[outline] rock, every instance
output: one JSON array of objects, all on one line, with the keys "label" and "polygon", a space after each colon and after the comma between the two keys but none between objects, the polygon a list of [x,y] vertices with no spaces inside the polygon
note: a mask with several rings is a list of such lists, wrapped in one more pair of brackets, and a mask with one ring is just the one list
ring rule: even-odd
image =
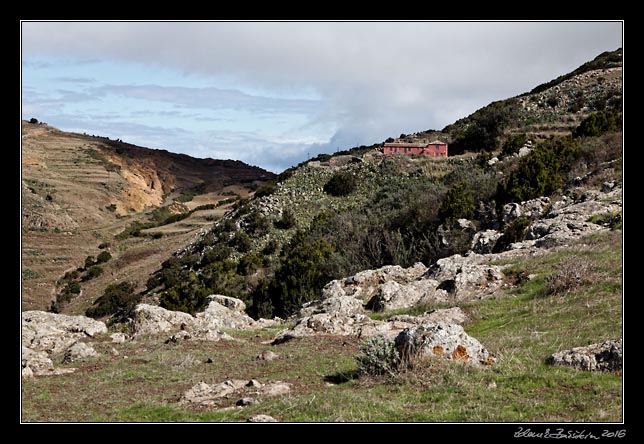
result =
[{"label": "rock", "polygon": [[502,217],[503,223],[508,224],[520,217],[532,218],[535,219],[544,216],[550,208],[550,197],[542,197],[530,200],[519,203],[510,203],[503,206]]},{"label": "rock", "polygon": [[601,192],[605,193],[609,193],[611,191],[615,188],[616,184],[614,181],[610,181],[608,182],[604,182],[601,187]]},{"label": "rock", "polygon": [[94,348],[87,344],[82,342],[76,342],[64,353],[63,363],[67,363],[79,360],[85,359],[85,358],[98,356],[98,353],[94,349]]},{"label": "rock", "polygon": [[390,310],[400,308],[410,307],[416,304],[420,300],[423,295],[413,287],[408,285],[402,285],[395,281],[388,281],[378,287],[377,292],[367,304],[367,308],[376,311]]},{"label": "rock", "polygon": [[504,284],[504,276],[501,266],[482,264],[483,260],[475,253],[471,253],[466,256],[455,255],[440,259],[428,270],[424,277],[440,282],[438,288],[449,293],[449,301],[460,301],[486,298],[494,294]]},{"label": "rock", "polygon": [[622,339],[614,340],[609,340],[599,344],[593,344],[588,346],[575,348],[555,353],[549,358],[547,362],[552,365],[559,365],[570,366],[579,370],[600,371],[617,371],[622,370],[623,362]]},{"label": "rock", "polygon": [[[255,380],[246,381],[248,380],[231,379],[218,384],[208,384],[204,382],[200,382],[184,393],[180,401],[182,403],[196,403],[204,405],[215,405],[220,398],[228,398],[234,395],[242,395],[241,399],[237,403],[237,405],[247,405],[257,401],[257,399],[248,395],[263,396],[279,396],[290,393],[291,388],[291,384],[278,381],[262,384]],[[249,403],[240,404],[240,401],[245,402],[250,399]]]},{"label": "rock", "polygon": [[23,371],[32,375],[49,374],[54,368],[53,363],[45,351],[36,351],[24,346],[23,345],[21,357]]},{"label": "rock", "polygon": [[526,146],[524,146],[520,148],[518,152],[518,157],[524,157],[531,153],[531,151],[533,150]]},{"label": "rock", "polygon": [[260,360],[271,361],[279,358],[281,356],[280,355],[276,353],[269,350],[268,350],[259,354],[256,359]]},{"label": "rock", "polygon": [[49,354],[57,354],[62,353],[81,338],[91,337],[108,332],[105,323],[83,316],[73,316],[37,311],[24,311],[22,315],[22,345],[33,350],[45,351]]},{"label": "rock", "polygon": [[271,416],[262,414],[260,414],[252,417],[247,420],[247,422],[256,423],[277,422],[278,422],[276,419]]},{"label": "rock", "polygon": [[482,254],[487,254],[492,252],[497,240],[502,236],[502,233],[495,230],[485,230],[476,233],[473,238],[471,248],[475,253]]},{"label": "rock", "polygon": [[114,333],[110,335],[112,341],[110,342],[120,344],[126,342],[127,336],[123,333]]},{"label": "rock", "polygon": [[462,231],[475,231],[476,227],[475,227],[474,223],[467,219],[462,218],[457,220],[454,227]]},{"label": "rock", "polygon": [[490,167],[491,166],[495,164],[499,161],[498,157],[494,157],[490,159],[489,159],[487,163]]},{"label": "rock", "polygon": [[22,379],[30,379],[34,377],[34,373],[33,372],[29,366],[27,366],[23,368],[22,369],[21,373]]},{"label": "rock", "polygon": [[[197,323],[210,329],[218,329],[222,328],[237,329],[242,329],[250,327],[255,323],[253,319],[238,309],[241,305],[237,305],[235,309],[231,309],[214,300],[211,300],[204,312],[197,313],[195,316]],[[231,305],[235,305],[234,298],[227,298],[230,300],[226,302]],[[237,300],[242,304],[242,301]]]},{"label": "rock", "polygon": [[361,300],[351,296],[341,295],[343,296],[336,296],[328,297],[325,299],[309,302],[304,304],[298,313],[298,317],[302,317],[309,316],[320,313],[327,313],[332,315],[349,316],[355,314],[364,312],[363,303]]},{"label": "rock", "polygon": [[133,316],[133,325],[134,336],[146,336],[175,331],[184,330],[187,328],[194,328],[197,324],[195,318],[187,313],[176,311],[167,310],[161,307],[147,304],[138,304],[135,308]]},{"label": "rock", "polygon": [[475,365],[490,365],[495,361],[477,339],[468,336],[461,325],[455,324],[435,323],[437,324],[425,324],[405,329],[395,338],[395,346],[403,360],[410,359],[419,356],[437,356],[452,360],[463,361]]},{"label": "rock", "polygon": [[208,299],[224,306],[234,311],[242,312],[246,309],[246,305],[242,300],[235,298],[227,296],[219,295],[212,295],[207,297]]}]

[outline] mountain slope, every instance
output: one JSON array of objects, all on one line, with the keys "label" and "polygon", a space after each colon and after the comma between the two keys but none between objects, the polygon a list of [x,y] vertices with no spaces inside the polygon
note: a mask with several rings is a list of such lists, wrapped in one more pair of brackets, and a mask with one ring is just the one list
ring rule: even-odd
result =
[{"label": "mountain slope", "polygon": [[[275,176],[270,172],[235,161],[191,158],[185,155],[139,147],[119,141],[65,132],[46,125],[22,122],[22,224],[23,298],[24,308],[47,308],[58,290],[55,282],[66,272],[83,266],[85,257],[99,255],[99,244],[110,244],[111,254],[117,259],[128,247],[114,237],[136,221],[146,221],[155,207],[172,204],[175,198],[184,202],[170,206],[166,215],[192,210],[199,205],[216,205],[219,201],[240,195],[247,196],[250,191]],[[204,218],[218,218],[226,210],[221,209],[196,212],[182,223],[195,222],[176,231],[185,239],[156,239],[158,245],[146,248],[146,257],[157,251],[156,268],[165,259],[168,248],[175,249],[189,241],[191,233],[213,222]],[[84,287],[85,296],[92,298],[105,287],[104,276]],[[119,276],[122,270],[114,270]],[[146,268],[145,275],[152,271]]]}]

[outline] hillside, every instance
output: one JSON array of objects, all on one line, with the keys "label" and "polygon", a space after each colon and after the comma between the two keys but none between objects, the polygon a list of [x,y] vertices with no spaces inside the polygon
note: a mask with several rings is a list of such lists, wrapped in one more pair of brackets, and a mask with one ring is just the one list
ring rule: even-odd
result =
[{"label": "hillside", "polygon": [[[247,195],[274,175],[270,172],[235,161],[196,159],[183,155],[145,148],[103,138],[64,132],[46,125],[22,122],[22,225],[23,309],[47,309],[59,289],[55,282],[66,273],[83,266],[86,256],[97,256],[102,250],[97,247],[105,243],[115,260],[105,265],[108,273],[83,286],[83,295],[92,301],[106,285],[106,275],[113,273],[116,279],[129,277],[142,280],[174,250],[188,242],[195,231],[209,225],[225,211],[226,207],[197,211],[179,224],[173,224],[175,236],[148,240],[140,239],[119,240],[115,237],[135,221],[146,221],[155,208],[173,204],[165,214],[186,213],[200,205],[214,205],[223,200]],[[141,264],[142,258],[152,263]],[[136,272],[137,264],[144,266]],[[111,267],[117,260],[119,267]]]},{"label": "hillside", "polygon": [[[213,218],[213,225],[182,234],[168,234],[200,211],[186,212],[185,193],[139,219],[129,215],[114,232],[120,256],[100,264],[116,274],[160,248],[155,242],[176,241],[176,248],[142,281],[120,277],[117,282],[82,279],[93,266],[86,266],[81,277],[68,276],[60,286],[71,292],[80,278],[83,293],[62,308],[78,317],[32,310],[22,312],[22,417],[27,421],[467,422],[623,422],[623,142],[621,105],[608,99],[621,93],[621,71],[616,54],[605,55],[522,96],[497,102],[445,128],[442,134],[471,144],[447,158],[383,154],[375,145],[322,156],[293,167],[244,196],[225,201],[228,211]],[[39,203],[72,231],[75,220],[60,212],[66,208],[45,196]],[[584,105],[573,112],[563,98],[582,97]],[[607,106],[588,105],[603,97]],[[94,297],[84,294],[96,282]],[[153,226],[157,220],[173,224]]]}]

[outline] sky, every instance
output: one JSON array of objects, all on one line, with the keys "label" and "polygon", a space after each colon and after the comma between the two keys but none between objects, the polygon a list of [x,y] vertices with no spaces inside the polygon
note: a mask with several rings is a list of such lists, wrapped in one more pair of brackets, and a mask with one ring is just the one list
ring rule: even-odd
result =
[{"label": "sky", "polygon": [[105,136],[142,146],[187,154],[195,157],[240,160],[277,173],[321,153],[327,153],[380,142],[400,134],[442,128],[494,101],[516,96],[571,70],[602,53],[622,47],[623,22],[22,22],[21,27],[22,119],[34,118],[63,130]]}]

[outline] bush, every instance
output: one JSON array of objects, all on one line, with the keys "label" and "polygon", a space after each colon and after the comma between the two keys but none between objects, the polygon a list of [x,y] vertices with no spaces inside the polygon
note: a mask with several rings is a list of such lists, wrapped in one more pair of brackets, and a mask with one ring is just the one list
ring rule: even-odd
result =
[{"label": "bush", "polygon": [[255,192],[254,197],[259,198],[273,194],[277,189],[276,185],[274,183],[270,183],[260,188]]},{"label": "bush", "polygon": [[40,122],[35,118],[31,118],[29,121],[29,123],[33,124],[37,124]]},{"label": "bush", "polygon": [[565,294],[584,284],[593,282],[597,279],[592,269],[592,264],[588,259],[581,257],[570,257],[565,259],[558,265],[556,273],[546,278],[546,294],[550,295]]},{"label": "bush", "polygon": [[573,133],[574,137],[585,137],[598,136],[608,132],[613,132],[620,131],[622,126],[622,115],[620,112],[612,111],[602,111],[590,114],[587,118],[583,120]]},{"label": "bush", "polygon": [[498,253],[504,251],[510,244],[524,240],[527,229],[531,223],[531,220],[527,218],[518,218],[506,227],[502,236],[496,242],[493,249],[493,253]]},{"label": "bush", "polygon": [[502,151],[500,157],[503,158],[511,156],[519,152],[520,148],[524,146],[527,142],[527,138],[526,134],[520,134],[509,137],[502,147]]},{"label": "bush", "polygon": [[567,137],[548,140],[538,145],[532,153],[521,160],[518,169],[509,175],[504,192],[501,197],[499,203],[508,202],[519,202],[543,196],[549,196],[562,187],[563,183],[563,174],[572,168],[576,159],[581,155],[580,143],[572,138]]},{"label": "bush", "polygon": [[289,210],[287,209],[283,211],[281,219],[274,223],[275,227],[279,229],[290,229],[296,226],[296,220],[294,214]]},{"label": "bush", "polygon": [[122,282],[115,284],[110,284],[105,290],[102,296],[95,300],[93,305],[87,309],[86,314],[88,317],[97,318],[115,314],[119,312],[130,312],[140,300],[141,295],[134,293],[135,285],[129,282]]},{"label": "bush", "polygon": [[324,186],[324,192],[337,197],[349,195],[357,188],[357,178],[349,172],[337,172]]},{"label": "bush", "polygon": [[377,336],[367,339],[360,344],[360,349],[361,353],[355,358],[359,365],[360,372],[365,375],[376,376],[384,375],[395,376],[400,363],[400,358],[395,346],[394,341],[384,336]]},{"label": "bush", "polygon": [[622,228],[622,216],[620,212],[610,213],[598,214],[591,217],[586,221],[592,223],[596,224],[608,226],[611,230],[620,229]]},{"label": "bush", "polygon": [[98,248],[101,249],[109,248],[111,244],[108,242],[101,242],[103,243],[99,244]]},{"label": "bush", "polygon": [[242,231],[238,231],[231,240],[232,246],[236,248],[240,252],[245,253],[249,251],[252,247],[252,242],[250,237],[246,233]]},{"label": "bush", "polygon": [[258,211],[253,211],[246,217],[245,222],[247,229],[248,233],[257,236],[262,236],[268,233],[270,228],[270,224],[269,220]]},{"label": "bush", "polygon": [[447,192],[439,210],[439,218],[446,222],[453,221],[460,218],[464,218],[468,219],[472,217],[475,208],[471,189],[466,182],[461,182],[451,186]]},{"label": "bush", "polygon": [[87,256],[84,263],[84,268],[87,269],[97,263],[95,260],[94,256],[90,256],[92,255],[88,256]]},{"label": "bush", "polygon": [[97,256],[96,261],[97,264],[104,263],[108,261],[112,258],[112,255],[107,251],[103,251]]},{"label": "bush", "polygon": [[99,266],[97,265],[93,265],[87,269],[85,276],[83,278],[84,281],[87,281],[99,276],[103,273],[103,269]]}]

